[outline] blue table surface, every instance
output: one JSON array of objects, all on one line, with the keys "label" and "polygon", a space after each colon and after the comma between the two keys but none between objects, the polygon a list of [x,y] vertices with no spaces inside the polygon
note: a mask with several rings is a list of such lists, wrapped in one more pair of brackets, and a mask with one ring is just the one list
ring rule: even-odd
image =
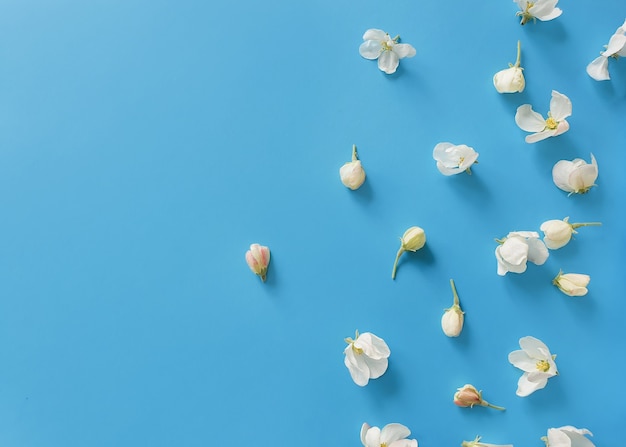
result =
[{"label": "blue table surface", "polygon": [[[626,409],[624,386],[624,281],[626,222],[622,154],[626,148],[626,60],[610,60],[611,81],[595,82],[584,71],[626,17],[623,0],[558,3],[564,13],[553,21],[520,26],[515,2],[313,1],[222,2],[157,0],[2,0],[0,12],[0,445],[14,447],[287,445],[310,446],[359,446],[360,424],[404,423],[422,447],[457,445],[480,434],[487,443],[542,447],[547,428],[571,425],[590,429],[596,446],[619,446]],[[515,230],[538,230],[543,221],[568,217],[574,222],[601,221],[602,227],[581,229],[575,240],[523,274],[496,275],[495,239]],[[526,334],[542,339],[556,355],[560,374],[528,398],[514,395],[520,372],[506,358]],[[357,330],[382,336],[392,349],[388,372],[362,389],[353,383],[343,362],[344,339]],[[528,103],[545,116],[553,89],[567,95],[574,105],[568,133],[530,146],[513,120],[517,106]],[[367,28],[381,28],[416,47],[416,57],[402,60],[397,74],[387,76],[357,51]],[[551,167],[560,159],[589,158],[592,152],[600,165],[597,185],[588,194],[569,196],[552,184]],[[431,149],[440,141],[471,145],[481,154],[471,176],[443,177],[436,169]],[[492,86],[492,75],[514,61],[519,39],[527,85],[522,94],[499,95]],[[454,277],[466,315],[465,329],[458,339],[446,338],[439,327],[443,309],[452,304],[449,279]],[[429,242],[419,253],[403,255],[395,282],[389,277],[401,234],[413,224],[424,228]],[[350,191],[339,181],[338,168],[350,159],[352,144],[356,144],[368,177],[362,189]],[[506,411],[454,406],[451,395],[464,383],[472,383]],[[550,283],[559,270],[590,274],[589,295],[568,298]],[[273,255],[266,284],[248,270],[243,253],[255,242],[269,246]]]}]

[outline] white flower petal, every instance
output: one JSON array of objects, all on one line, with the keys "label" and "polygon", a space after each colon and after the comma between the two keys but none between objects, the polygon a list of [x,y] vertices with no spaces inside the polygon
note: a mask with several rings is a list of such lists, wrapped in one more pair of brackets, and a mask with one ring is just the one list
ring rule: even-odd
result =
[{"label": "white flower petal", "polygon": [[368,367],[369,371],[369,378],[374,379],[378,378],[383,375],[386,371],[388,367],[388,358],[376,359],[372,359],[364,356],[364,360]]},{"label": "white flower petal", "polygon": [[551,357],[549,348],[540,340],[534,337],[530,336],[527,336],[520,338],[519,343],[520,347],[532,358],[540,360],[545,360]]},{"label": "white flower petal", "polygon": [[369,29],[364,33],[363,38],[363,40],[374,40],[380,42],[386,39],[387,34],[385,31],[378,29]]},{"label": "white flower petal", "polygon": [[403,439],[410,435],[410,430],[405,426],[401,424],[396,423],[392,423],[387,425],[383,428],[380,436],[380,440],[381,444],[386,444],[388,445],[395,441]]},{"label": "white flower petal", "polygon": [[390,355],[390,349],[383,339],[369,332],[366,332],[362,334],[361,333],[354,343],[355,347],[362,349],[364,354],[371,359],[379,359],[388,358]]},{"label": "white flower petal", "polygon": [[401,59],[409,57],[412,57],[416,55],[416,51],[414,47],[410,44],[400,43],[393,46],[393,52],[397,54],[400,60]]},{"label": "white flower petal", "polygon": [[525,351],[521,350],[517,350],[510,353],[509,352],[508,359],[512,365],[521,370],[527,372],[536,371],[536,366],[537,360],[530,357]]},{"label": "white flower petal", "polygon": [[606,57],[609,57],[617,53],[623,49],[626,44],[626,35],[622,34],[614,34],[611,38],[607,46],[607,49],[601,54]]},{"label": "white flower petal", "polygon": [[372,40],[367,40],[360,45],[359,50],[360,55],[365,58],[371,60],[377,59],[381,53],[382,48],[380,42]]},{"label": "white flower petal", "polygon": [[532,105],[526,104],[518,107],[515,117],[515,121],[518,126],[523,130],[529,132],[539,132],[546,128],[546,124],[544,118],[538,113],[532,110]]},{"label": "white flower petal", "polygon": [[570,175],[574,168],[573,162],[565,160],[561,160],[555,164],[552,171],[553,181],[558,188],[564,191],[572,193],[574,190],[569,183],[570,179]]},{"label": "white flower petal", "polygon": [[381,432],[379,428],[377,427],[371,427],[367,432],[365,438],[366,443],[366,447],[380,447],[381,441]]},{"label": "white flower petal", "polygon": [[531,394],[536,390],[544,388],[547,384],[548,379],[547,378],[542,382],[532,382],[528,380],[528,373],[524,373],[518,381],[518,387],[516,391],[516,394],[521,397],[525,397]]},{"label": "white flower petal", "polygon": [[387,74],[394,74],[399,64],[399,60],[398,56],[395,52],[391,51],[383,51],[381,55],[379,56],[378,61],[378,65],[379,69],[383,71]]},{"label": "white flower petal", "polygon": [[[589,188],[594,185],[598,175],[597,163],[587,164],[586,163],[575,168],[570,174],[567,182],[574,192],[580,192],[585,191]],[[595,163],[595,159],[592,154],[592,159]]]},{"label": "white flower petal", "polygon": [[499,254],[506,263],[514,265],[521,265],[527,261],[529,247],[525,240],[515,237],[507,238],[507,240],[500,246],[500,250]]},{"label": "white flower petal", "polygon": [[609,80],[610,78],[608,67],[608,58],[604,56],[600,56],[595,59],[587,66],[586,70],[590,77],[598,81]]},{"label": "white flower petal", "polygon": [[369,368],[362,355],[356,355],[350,345],[344,351],[345,356],[344,363],[348,369],[353,380],[358,386],[366,386],[370,378],[370,373]]},{"label": "white flower petal", "polygon": [[546,130],[540,132],[529,135],[525,137],[525,141],[530,144],[538,142],[546,139],[555,135],[556,133],[556,129],[544,129]]},{"label": "white flower petal", "polygon": [[555,90],[552,90],[552,97],[550,103],[550,109],[551,115],[557,122],[561,121],[572,115],[572,104],[570,100],[566,95],[562,94]]},{"label": "white flower petal", "polygon": [[561,120],[558,124],[552,136],[557,136],[562,134],[568,131],[570,127],[568,122],[565,120]]},{"label": "white flower petal", "polygon": [[366,435],[367,431],[372,427],[369,424],[365,423],[364,422],[361,428],[360,437],[362,444],[366,447],[367,447],[366,442]]},{"label": "white flower petal", "polygon": [[528,245],[528,261],[532,262],[537,265],[541,265],[545,263],[545,262],[549,256],[549,252],[545,244],[541,240],[532,238],[527,241]]},{"label": "white flower petal", "polygon": [[401,440],[395,441],[388,446],[389,447],[418,447],[417,440],[413,439],[414,440],[405,439]]},{"label": "white flower petal", "polygon": [[564,432],[559,429],[554,428],[550,428],[547,433],[548,443],[549,447],[571,447],[571,441],[569,437]]}]

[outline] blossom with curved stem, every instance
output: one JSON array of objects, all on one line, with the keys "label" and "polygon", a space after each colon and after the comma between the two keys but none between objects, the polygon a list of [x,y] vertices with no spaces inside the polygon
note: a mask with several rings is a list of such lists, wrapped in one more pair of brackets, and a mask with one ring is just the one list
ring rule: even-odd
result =
[{"label": "blossom with curved stem", "polygon": [[585,194],[593,187],[598,176],[598,166],[595,157],[591,153],[591,164],[581,159],[575,159],[571,161],[565,160],[558,161],[554,166],[552,171],[553,181],[558,188],[570,194]]},{"label": "blossom with curved stem", "polygon": [[384,31],[377,29],[368,29],[363,36],[364,42],[360,45],[359,50],[360,55],[365,58],[371,60],[378,59],[378,65],[379,69],[387,74],[391,74],[395,72],[399,64],[399,60],[405,58],[415,56],[416,52],[415,48],[409,44],[399,43],[400,37],[398,36],[391,38],[389,34]]},{"label": "blossom with curved stem", "polygon": [[344,339],[348,345],[344,351],[345,357],[344,362],[349,371],[352,378],[355,383],[360,386],[366,386],[370,379],[375,379],[383,375],[386,371],[388,367],[388,358],[390,355],[390,349],[384,340],[371,333],[367,332],[362,334],[356,331],[355,339],[349,338]]},{"label": "blossom with curved stem", "polygon": [[609,58],[617,59],[620,57],[626,56],[626,21],[622,24],[611,37],[605,51],[601,52],[599,56],[586,66],[587,73],[594,79],[598,81],[609,80],[610,78],[608,67]]},{"label": "blossom with curved stem", "polygon": [[590,276],[585,274],[568,273],[564,275],[561,270],[551,283],[556,286],[565,294],[569,296],[585,296],[588,292],[587,287],[590,281]]},{"label": "blossom with curved stem", "polygon": [[594,447],[594,445],[585,435],[594,436],[587,428],[579,429],[573,426],[563,426],[558,428],[550,428],[547,432],[547,436],[541,438],[545,443],[547,447]]},{"label": "blossom with curved stem", "polygon": [[503,239],[495,239],[499,244],[495,251],[497,262],[497,275],[504,276],[507,272],[520,273],[526,272],[527,267],[527,260],[539,266],[544,264],[550,254],[544,243],[540,240],[538,232],[524,231],[519,232],[511,232]]},{"label": "blossom with curved stem", "polygon": [[523,73],[523,69],[520,65],[521,61],[521,42],[518,40],[517,47],[517,59],[515,65],[509,63],[509,68],[500,71],[495,74],[493,78],[493,83],[498,93],[511,93],[522,92],[525,87],[525,79]]},{"label": "blossom with curved stem", "polygon": [[471,166],[476,163],[479,155],[473,148],[465,145],[457,145],[447,142],[443,142],[436,145],[433,151],[433,157],[437,162],[437,169],[444,175],[449,176],[465,172],[471,175]]},{"label": "blossom with curved stem", "polygon": [[462,330],[464,322],[464,313],[461,308],[459,299],[455,284],[453,279],[449,279],[453,294],[453,305],[445,310],[441,320],[442,329],[445,335],[449,337],[458,337]]},{"label": "blossom with curved stem", "polygon": [[426,238],[424,230],[420,227],[414,226],[406,230],[401,238],[401,246],[397,253],[392,270],[392,279],[395,279],[398,262],[402,254],[406,251],[414,252],[422,248],[426,242]]},{"label": "blossom with curved stem", "polygon": [[472,408],[476,405],[487,407],[503,411],[505,410],[505,408],[491,404],[482,398],[482,391],[478,391],[472,384],[467,384],[462,387],[457,389],[457,391],[454,395],[453,401],[455,405],[462,407],[468,407]]},{"label": "blossom with curved stem", "polygon": [[530,20],[536,21],[537,19],[541,21],[548,21],[558,17],[562,14],[562,10],[555,7],[559,0],[537,0],[533,1],[527,0],[514,0],[518,5],[522,11],[517,12],[515,16],[521,16],[521,25],[525,24]]},{"label": "blossom with curved stem", "polygon": [[377,427],[371,427],[368,423],[363,423],[360,434],[361,441],[364,447],[418,447],[417,439],[406,439],[411,433],[407,427],[401,424],[395,423],[388,424],[381,429]]},{"label": "blossom with curved stem", "polygon": [[524,397],[529,395],[535,391],[543,388],[547,385],[548,379],[557,375],[558,373],[554,360],[557,356],[551,354],[549,349],[542,341],[531,336],[521,337],[519,343],[522,349],[514,351],[509,354],[508,359],[511,364],[524,372],[518,382],[518,387],[516,393],[519,397]]},{"label": "blossom with curved stem", "polygon": [[569,217],[567,217],[562,220],[551,220],[541,223],[540,230],[544,232],[544,242],[547,247],[552,250],[561,248],[569,243],[573,234],[577,234],[576,228],[591,226],[598,226],[603,225],[599,222],[571,223],[569,221]]},{"label": "blossom with curved stem", "polygon": [[344,164],[340,169],[340,177],[343,184],[351,190],[356,190],[365,182],[366,175],[358,156],[356,145],[353,145],[352,154],[352,161]]},{"label": "blossom with curved stem", "polygon": [[535,112],[530,104],[525,104],[518,107],[515,117],[515,122],[522,130],[533,133],[525,138],[526,143],[534,143],[545,139],[549,137],[557,136],[562,134],[569,130],[569,124],[566,120],[572,113],[572,104],[569,98],[553,89],[550,104],[550,110],[548,114],[548,118],[544,119],[541,114]]},{"label": "blossom with curved stem", "polygon": [[504,445],[499,445],[481,442],[481,438],[482,437],[478,436],[472,441],[463,441],[461,445],[463,447],[513,447],[513,445],[512,444]]}]

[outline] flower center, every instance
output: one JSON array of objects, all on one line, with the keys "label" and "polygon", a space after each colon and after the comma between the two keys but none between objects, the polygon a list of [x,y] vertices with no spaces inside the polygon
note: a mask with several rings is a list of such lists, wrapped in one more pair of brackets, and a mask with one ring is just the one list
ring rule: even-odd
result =
[{"label": "flower center", "polygon": [[550,368],[550,367],[549,363],[545,360],[541,360],[537,362],[536,365],[537,370],[544,372],[548,372]]},{"label": "flower center", "polygon": [[380,447],[387,447],[387,444],[386,443],[382,443],[381,442]]},{"label": "flower center", "polygon": [[558,123],[557,122],[554,118],[550,117],[549,116],[547,120],[546,118],[546,128],[553,130],[557,128],[558,127]]},{"label": "flower center", "polygon": [[464,157],[460,157],[459,160],[458,164],[459,168],[463,163],[464,161]]},{"label": "flower center", "polygon": [[381,42],[382,51],[391,51],[393,47],[393,43],[394,43],[387,35],[387,39]]}]

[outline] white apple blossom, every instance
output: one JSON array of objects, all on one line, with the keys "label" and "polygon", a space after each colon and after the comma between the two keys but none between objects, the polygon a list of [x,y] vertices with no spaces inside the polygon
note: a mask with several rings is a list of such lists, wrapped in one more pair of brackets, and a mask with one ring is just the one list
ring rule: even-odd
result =
[{"label": "white apple blossom", "polygon": [[622,24],[611,37],[605,51],[601,52],[599,57],[593,60],[586,68],[587,73],[594,79],[598,81],[609,80],[610,78],[608,67],[609,58],[617,59],[621,56],[626,56],[626,21]]},{"label": "white apple blossom", "polygon": [[590,281],[590,276],[585,274],[568,273],[564,275],[561,270],[558,275],[554,278],[553,283],[556,286],[565,294],[569,296],[585,296],[588,292],[587,287]]},{"label": "white apple blossom", "polygon": [[508,359],[511,364],[524,372],[518,382],[518,387],[516,393],[519,397],[524,397],[529,395],[535,391],[543,388],[547,385],[548,379],[557,375],[558,373],[554,360],[557,356],[551,354],[547,346],[541,341],[531,336],[521,337],[519,343],[522,349],[514,351],[509,354]]},{"label": "white apple blossom", "polygon": [[504,445],[499,445],[481,442],[481,438],[482,437],[478,436],[472,441],[463,441],[461,445],[463,447],[513,447],[513,445],[512,444]]},{"label": "white apple blossom", "polygon": [[581,159],[575,159],[571,161],[565,160],[558,161],[554,166],[552,171],[553,181],[558,188],[571,194],[575,193],[580,194],[585,194],[593,187],[598,176],[598,166],[595,157],[591,153],[591,164]]},{"label": "white apple blossom", "polygon": [[474,149],[465,145],[457,145],[447,142],[443,142],[436,145],[433,151],[433,157],[437,162],[437,169],[444,175],[449,176],[465,172],[471,174],[471,166],[476,163],[479,155]]},{"label": "white apple blossom", "polygon": [[499,244],[495,251],[497,262],[497,271],[498,275],[503,276],[508,272],[519,273],[525,272],[527,268],[527,260],[539,266],[544,264],[550,254],[544,243],[540,240],[538,232],[524,231],[520,232],[511,232],[503,239],[497,241]]},{"label": "white apple blossom", "polygon": [[383,375],[386,371],[388,367],[388,358],[390,355],[390,350],[384,340],[371,333],[367,332],[359,335],[359,331],[356,331],[355,339],[347,338],[345,340],[348,345],[344,351],[345,357],[344,362],[349,371],[352,378],[355,383],[360,386],[366,386],[370,379],[375,379]]},{"label": "white apple blossom", "polygon": [[340,169],[340,177],[343,184],[351,190],[356,190],[365,182],[366,175],[358,156],[356,145],[353,145],[352,156],[352,161],[344,164]]},{"label": "white apple blossom", "polygon": [[378,59],[378,66],[380,70],[388,74],[394,73],[399,65],[399,60],[405,58],[415,56],[416,52],[415,48],[409,44],[399,43],[399,36],[391,38],[389,34],[379,29],[368,29],[363,36],[364,42],[360,45],[359,50],[360,55],[365,58],[371,60]]},{"label": "white apple blossom", "polygon": [[533,133],[525,138],[526,143],[534,143],[545,139],[549,137],[557,136],[562,134],[569,130],[569,124],[566,120],[572,113],[572,104],[569,98],[553,89],[550,104],[550,110],[548,114],[548,118],[544,119],[541,114],[535,112],[530,104],[524,104],[518,108],[515,117],[515,121],[522,130]]},{"label": "white apple blossom", "polygon": [[573,426],[563,426],[558,428],[550,428],[547,432],[547,436],[541,438],[545,443],[547,447],[596,447],[585,435],[594,436],[587,428],[579,429]]},{"label": "white apple blossom", "polygon": [[562,10],[555,7],[559,0],[537,0],[533,1],[527,0],[513,0],[517,3],[521,10],[516,15],[521,17],[521,25],[525,24],[530,20],[536,21],[536,19],[543,21],[548,21],[558,17],[562,14]]},{"label": "white apple blossom", "polygon": [[368,423],[363,423],[360,435],[361,441],[364,447],[418,447],[417,439],[406,439],[411,433],[407,427],[401,424],[395,423],[387,424],[382,430],[377,427],[371,427]]},{"label": "white apple blossom", "polygon": [[540,229],[540,230],[544,232],[544,244],[550,249],[558,249],[568,244],[573,234],[577,234],[576,228],[588,226],[601,226],[600,222],[569,223],[569,217],[567,217],[562,220],[550,220],[542,223]]},{"label": "white apple blossom", "polygon": [[521,42],[518,40],[517,49],[517,59],[515,65],[509,64],[509,68],[500,71],[495,74],[493,78],[493,82],[494,86],[499,93],[509,93],[522,92],[525,87],[525,79],[523,73],[523,69],[520,65],[521,61]]}]

